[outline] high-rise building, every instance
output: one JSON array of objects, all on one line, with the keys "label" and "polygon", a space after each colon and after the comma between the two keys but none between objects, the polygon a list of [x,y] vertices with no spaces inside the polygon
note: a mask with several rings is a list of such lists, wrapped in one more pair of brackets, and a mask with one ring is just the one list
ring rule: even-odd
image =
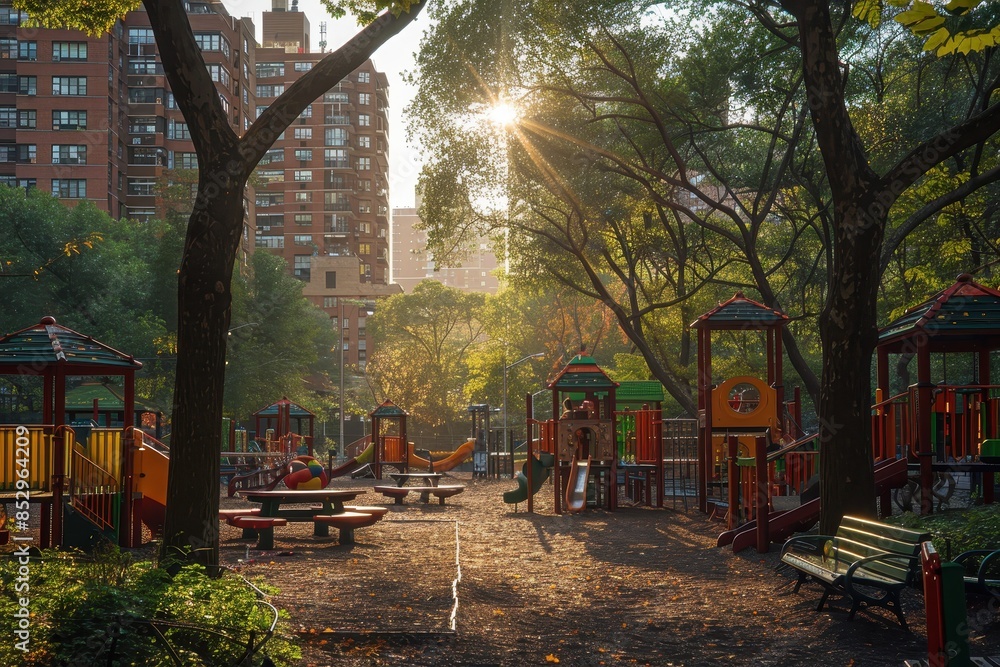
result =
[{"label": "high-rise building", "polygon": [[392,281],[400,286],[404,292],[410,292],[422,280],[437,280],[446,286],[470,292],[483,292],[494,294],[499,290],[498,261],[490,248],[489,239],[484,237],[477,240],[476,246],[469,249],[460,266],[438,266],[427,249],[427,232],[418,228],[420,220],[418,212],[420,201],[418,196],[415,207],[394,208],[392,212]]},{"label": "high-rise building", "polygon": [[[48,191],[69,205],[86,199],[113,216],[145,220],[162,214],[157,188],[168,180],[168,171],[198,168],[188,129],[169,91],[145,10],[131,12],[106,36],[94,38],[77,31],[28,28],[21,27],[24,16],[10,6],[9,0],[0,0],[0,183]],[[191,2],[188,10],[191,23],[224,106],[238,132],[248,128],[255,102],[252,98],[255,40],[252,21],[230,17],[221,2]],[[246,234],[242,258],[253,249],[251,236]]]},{"label": "high-rise building", "polygon": [[[303,292],[334,319],[341,333],[346,363],[364,365],[368,353],[363,316],[378,298],[400,291],[389,283],[388,154],[388,79],[368,61],[304,110],[282,134],[258,165],[256,176],[256,245],[285,258],[295,276],[307,283]],[[292,5],[292,11],[284,11],[283,0],[273,0],[272,11],[262,13],[262,45],[256,51],[256,81],[257,115],[328,54],[309,51],[310,29],[308,19]]]},{"label": "high-rise building", "polygon": [[[0,0],[0,184],[50,191],[69,205],[87,199],[113,216],[146,220],[165,215],[167,204],[159,188],[169,183],[195,185],[198,164],[188,127],[170,92],[146,11],[129,12],[108,35],[94,39],[76,31],[22,28],[23,16],[5,0]],[[292,274],[307,283],[303,291],[332,317],[342,331],[346,362],[364,365],[367,355],[363,314],[377,298],[401,291],[389,284],[388,151],[388,78],[369,61],[309,106],[277,140],[259,164],[245,199],[246,222],[241,262],[257,247],[284,256]],[[252,20],[230,16],[221,1],[188,2],[188,17],[223,106],[235,131],[241,135],[272,101],[327,54],[310,51],[310,24],[294,0],[273,0],[272,10],[262,16],[262,46],[257,46]]]}]

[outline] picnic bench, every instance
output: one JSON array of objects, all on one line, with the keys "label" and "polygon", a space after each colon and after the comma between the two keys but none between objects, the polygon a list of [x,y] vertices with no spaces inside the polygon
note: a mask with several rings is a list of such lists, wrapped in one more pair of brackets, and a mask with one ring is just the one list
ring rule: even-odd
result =
[{"label": "picnic bench", "polygon": [[384,512],[369,513],[365,512],[347,511],[334,515],[317,515],[312,518],[314,522],[339,529],[339,544],[354,544],[354,529],[373,525],[383,518]]},{"label": "picnic bench", "polygon": [[825,589],[816,610],[821,611],[832,592],[851,598],[852,604],[848,618],[852,619],[861,606],[881,606],[893,611],[904,629],[908,627],[900,605],[899,595],[902,590],[918,583],[920,575],[920,545],[930,539],[930,535],[858,517],[844,516],[835,536],[815,535],[795,536],[786,541],[781,553],[781,562],[799,573],[793,592],[797,592],[804,581],[814,580]]},{"label": "picnic bench", "polygon": [[385,496],[394,499],[395,504],[400,505],[404,504],[403,501],[410,492],[415,492],[420,493],[422,502],[429,503],[429,496],[433,495],[439,499],[439,504],[444,505],[446,499],[462,492],[466,489],[465,485],[455,485],[419,486],[375,486],[373,490]]}]

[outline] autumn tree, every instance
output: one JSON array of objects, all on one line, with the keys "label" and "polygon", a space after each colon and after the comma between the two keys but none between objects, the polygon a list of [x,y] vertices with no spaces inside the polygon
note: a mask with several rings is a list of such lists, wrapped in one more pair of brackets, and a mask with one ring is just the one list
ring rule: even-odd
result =
[{"label": "autumn tree", "polygon": [[[144,2],[169,86],[190,130],[199,165],[198,192],[190,218],[178,278],[178,354],[174,395],[172,448],[163,549],[165,555],[184,558],[192,550],[197,561],[214,566],[218,561],[218,488],[227,336],[232,308],[232,273],[243,227],[243,199],[245,186],[256,164],[279,135],[310,104],[369,58],[379,47],[414,20],[423,5],[404,0],[326,0],[324,4],[338,17],[350,10],[368,24],[341,47],[327,55],[276,99],[241,137],[224,111],[195,39],[182,0],[151,0]],[[134,0],[17,0],[16,6],[46,26],[81,29],[92,34],[105,33],[125,12],[139,7]]]}]

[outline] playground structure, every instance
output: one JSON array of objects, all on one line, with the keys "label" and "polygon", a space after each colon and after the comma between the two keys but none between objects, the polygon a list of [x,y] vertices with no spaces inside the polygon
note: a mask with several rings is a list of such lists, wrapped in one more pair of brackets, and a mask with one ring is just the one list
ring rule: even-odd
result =
[{"label": "playground structure", "polygon": [[410,446],[407,439],[406,421],[408,416],[406,412],[387,399],[370,413],[372,424],[372,433],[371,437],[373,446],[372,469],[376,479],[383,479],[383,468],[391,466],[398,472],[405,473],[410,463]]},{"label": "playground structure", "polygon": [[466,407],[471,419],[471,437],[476,442],[473,454],[473,478],[499,478],[505,475],[513,475],[513,443],[503,443],[503,429],[490,428],[490,415],[498,411],[487,404],[476,404]]},{"label": "playground structure", "polygon": [[[314,455],[314,434],[315,414],[285,397],[253,413],[258,438],[251,442],[248,438],[245,447],[232,446],[233,451],[223,451],[224,472],[228,473],[227,492],[230,497],[242,490],[273,488],[287,472],[290,461],[305,447],[310,457]],[[230,427],[228,437],[224,431],[224,441],[231,443],[239,442],[238,430]]]},{"label": "playground structure", "polygon": [[[591,357],[579,355],[571,360],[546,387],[552,391],[553,414],[560,414],[560,404],[567,403],[559,419],[540,421],[532,418],[532,397],[527,395],[527,460],[523,469],[523,487],[504,495],[505,502],[511,502],[526,492],[527,510],[533,512],[533,493],[541,486],[534,481],[538,470],[536,455],[549,454],[553,457],[552,473],[554,490],[554,509],[557,514],[563,513],[564,498],[573,498],[575,511],[579,494],[567,492],[572,472],[584,470],[583,488],[592,493],[595,504],[612,511],[617,508],[617,484],[618,450],[616,440],[615,390],[619,384],[610,379]],[[574,392],[586,397],[580,405],[574,407],[571,396]],[[587,466],[581,467],[580,462],[588,462]]]},{"label": "playground structure", "polygon": [[131,357],[78,332],[57,324],[53,317],[43,317],[39,323],[0,338],[0,374],[38,377],[42,383],[41,423],[20,423],[0,426],[0,501],[16,503],[14,517],[31,515],[22,503],[40,508],[40,546],[85,546],[98,534],[123,546],[137,546],[141,535],[141,507],[137,502],[136,456],[146,435],[132,425],[122,428],[92,427],[87,438],[78,440],[73,427],[67,424],[66,393],[69,378],[120,376],[123,384],[122,408],[125,416],[135,413],[134,379],[142,364]]}]

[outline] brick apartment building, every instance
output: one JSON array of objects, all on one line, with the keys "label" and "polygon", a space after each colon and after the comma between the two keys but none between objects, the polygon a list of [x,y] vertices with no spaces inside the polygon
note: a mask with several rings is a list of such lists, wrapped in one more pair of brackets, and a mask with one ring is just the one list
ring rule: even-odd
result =
[{"label": "brick apartment building", "polygon": [[[76,31],[22,28],[22,15],[5,0],[0,0],[0,184],[49,191],[69,205],[86,199],[113,216],[146,220],[164,214],[156,189],[179,171],[198,168],[188,129],[166,82],[146,12],[131,12],[106,36],[94,39]],[[307,109],[279,139],[258,166],[254,183],[245,196],[246,224],[240,261],[260,247],[285,257],[291,272],[304,282],[307,297],[325,310],[342,330],[346,361],[363,365],[367,355],[363,314],[380,297],[400,290],[388,284],[388,83],[369,61]],[[325,55],[310,50],[309,19],[282,0],[274,0],[272,11],[262,14],[263,45],[258,47],[251,19],[231,17],[220,1],[188,2],[189,20],[235,132],[242,134],[266,105]]]}]

